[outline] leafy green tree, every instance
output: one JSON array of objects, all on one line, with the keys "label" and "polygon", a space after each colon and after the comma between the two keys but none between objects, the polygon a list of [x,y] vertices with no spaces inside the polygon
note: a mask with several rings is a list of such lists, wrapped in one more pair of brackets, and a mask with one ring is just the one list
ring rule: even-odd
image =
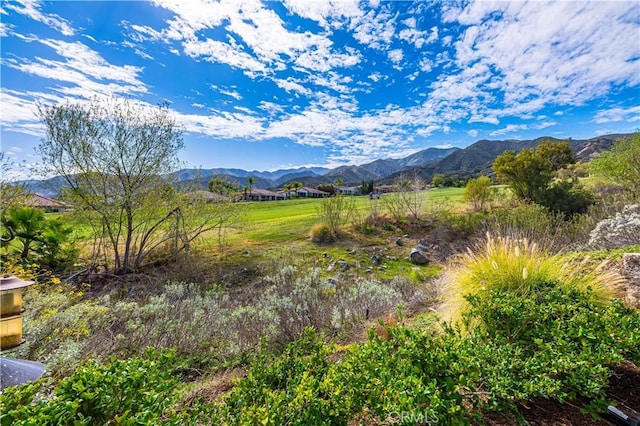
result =
[{"label": "leafy green tree", "polygon": [[437,173],[439,174],[435,174],[432,179],[431,184],[433,187],[437,187],[444,186],[446,182],[445,177],[443,174]]},{"label": "leafy green tree", "polygon": [[372,180],[367,181],[363,180],[362,179],[361,188],[361,194],[366,195],[370,194],[375,191],[374,190],[374,181]]},{"label": "leafy green tree", "polygon": [[622,186],[630,198],[634,200],[640,200],[640,132],[636,132],[629,138],[617,141],[609,151],[603,153],[597,158],[591,161],[590,166],[590,170],[596,175],[602,176],[611,180]]},{"label": "leafy green tree", "polygon": [[81,219],[86,220],[94,233],[96,261],[98,254],[114,273],[123,274],[139,269],[151,252],[169,247],[172,255],[180,251],[188,251],[188,243],[208,228],[197,218],[189,218],[192,211],[189,198],[182,195],[163,177],[179,167],[178,152],[184,147],[181,134],[166,104],[155,108],[142,106],[127,100],[111,98],[81,104],[62,104],[54,106],[39,106],[38,113],[44,127],[44,136],[38,148],[42,161],[40,166],[42,174],[62,176],[67,186],[66,195]]},{"label": "leafy green tree", "polygon": [[509,185],[516,197],[524,201],[536,203],[544,206],[555,212],[559,212],[569,215],[576,213],[583,213],[592,201],[590,194],[580,186],[577,179],[565,180],[556,180],[558,170],[576,162],[568,141],[558,142],[545,141],[533,149],[526,149],[516,154],[512,151],[506,151],[495,159],[493,166],[498,181]]},{"label": "leafy green tree", "polygon": [[209,181],[208,186],[209,191],[223,196],[228,197],[232,195],[237,192],[237,185],[219,176],[218,176]]},{"label": "leafy green tree", "polygon": [[568,164],[576,162],[568,141],[556,143],[545,141],[535,149],[525,149],[516,154],[512,151],[506,151],[494,160],[493,169],[499,182],[510,185],[511,189],[518,198],[526,201],[540,203],[545,193],[555,177],[555,172]]},{"label": "leafy green tree", "polygon": [[475,179],[470,179],[465,187],[463,197],[466,202],[470,202],[475,211],[482,211],[491,200],[493,196],[493,192],[491,186],[491,181],[489,177],[485,176],[481,176]]},{"label": "leafy green tree", "polygon": [[334,195],[336,192],[336,187],[332,184],[322,184],[318,186],[318,190],[326,192],[332,195]]}]

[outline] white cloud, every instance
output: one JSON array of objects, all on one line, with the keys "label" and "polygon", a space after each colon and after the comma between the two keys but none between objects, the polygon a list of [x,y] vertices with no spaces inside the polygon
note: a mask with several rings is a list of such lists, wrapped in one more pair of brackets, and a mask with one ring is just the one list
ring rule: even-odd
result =
[{"label": "white cloud", "polygon": [[388,56],[391,61],[395,64],[399,64],[402,60],[404,56],[402,49],[393,49],[388,52]]},{"label": "white cloud", "polygon": [[472,129],[467,132],[470,136],[474,138],[478,136],[479,132],[478,130]]},{"label": "white cloud", "polygon": [[41,132],[41,126],[36,116],[36,103],[59,104],[75,99],[79,100],[99,96],[119,96],[146,93],[148,88],[139,78],[142,68],[126,65],[119,66],[108,63],[101,55],[79,42],[70,43],[61,40],[22,38],[27,42],[37,42],[52,49],[62,60],[45,59],[37,57],[32,60],[20,58],[11,58],[4,61],[3,66],[17,70],[25,74],[47,79],[52,85],[45,91],[22,91],[3,87],[1,98],[2,112],[0,121],[4,130],[39,136]]},{"label": "white cloud", "polygon": [[55,14],[44,14],[39,10],[42,5],[40,1],[36,0],[16,0],[12,2],[7,2],[3,5],[7,9],[19,13],[44,24],[58,31],[66,36],[72,36],[76,33],[71,25],[66,20]]},{"label": "white cloud", "polygon": [[406,28],[399,31],[398,38],[407,42],[414,45],[417,49],[421,49],[424,44],[427,42],[428,32],[424,31],[417,30],[414,28]]},{"label": "white cloud", "polygon": [[0,21],[0,37],[7,37],[9,34],[13,26],[11,25]]},{"label": "white cloud", "polygon": [[546,120],[548,121],[544,121],[532,127],[535,129],[539,129],[538,130],[550,127],[555,126],[558,124],[556,121],[550,120]]},{"label": "white cloud", "polygon": [[276,79],[274,80],[278,87],[282,88],[288,92],[292,92],[301,94],[306,95],[312,95],[312,91],[305,87],[297,81],[290,77],[286,79]]},{"label": "white cloud", "polygon": [[0,121],[3,131],[10,131],[35,136],[41,136],[42,129],[39,121],[36,115],[38,102],[50,104],[64,103],[64,97],[49,94],[34,92],[21,92],[3,88],[0,97],[0,103],[2,106],[2,114],[0,114]]},{"label": "white cloud", "polygon": [[429,58],[425,57],[424,57],[420,60],[419,65],[419,67],[422,72],[427,73],[431,72],[433,69],[434,64]]},{"label": "white cloud", "polygon": [[638,15],[638,4],[633,2],[589,2],[579,3],[550,1],[497,3],[480,1],[471,3],[463,9],[453,8],[445,13],[449,20],[470,26],[456,45],[456,62],[461,69],[480,62],[496,72],[491,85],[501,92],[507,107],[528,102],[531,113],[550,103],[578,105],[607,93],[613,85],[620,84],[637,85],[640,81],[640,44],[637,40],[637,24],[629,17]]},{"label": "white cloud", "polygon": [[375,72],[369,75],[368,74],[368,78],[372,80],[372,81],[376,83],[380,81],[383,77],[383,75],[382,74],[378,72]]},{"label": "white cloud", "polygon": [[349,29],[353,31],[352,35],[360,43],[373,49],[382,50],[386,49],[391,44],[396,32],[395,23],[396,25],[396,18],[384,8],[378,11],[374,10],[370,10],[366,13],[360,16],[352,16],[349,25]]},{"label": "white cloud", "polygon": [[256,73],[268,73],[267,67],[264,64],[245,52],[239,51],[226,43],[209,39],[205,41],[187,40],[183,43],[183,49],[185,54],[194,58],[203,57],[208,61],[213,62],[217,62],[229,65],[233,67],[242,69]]},{"label": "white cloud", "polygon": [[240,100],[243,98],[241,94],[238,92],[234,90],[220,90],[220,93],[226,95],[235,99],[239,101]]},{"label": "white cloud", "polygon": [[523,130],[527,130],[528,126],[524,124],[518,125],[514,124],[510,124],[505,127],[501,129],[496,130],[489,133],[490,135],[495,136],[508,135],[512,135],[517,132]]},{"label": "white cloud", "polygon": [[620,122],[623,121],[634,122],[640,125],[640,106],[633,106],[635,107],[624,108],[618,107],[607,110],[599,111],[596,114],[593,120],[596,123]]},{"label": "white cloud", "polygon": [[337,0],[319,1],[297,0],[284,0],[283,3],[288,10],[302,17],[316,21],[322,27],[326,29],[343,27],[348,20],[361,17],[364,13],[357,0]]},{"label": "white cloud", "polygon": [[111,64],[104,60],[100,54],[79,42],[72,43],[50,39],[41,39],[36,41],[55,50],[58,55],[65,59],[65,62],[38,58],[33,62],[24,61],[20,64],[12,64],[11,67],[40,77],[73,83],[80,87],[84,83],[94,80],[105,80],[118,82],[123,85],[122,90],[108,90],[109,93],[114,93],[146,92],[146,86],[137,78],[142,69],[138,67],[127,65],[119,66]]},{"label": "white cloud", "polygon": [[[349,67],[358,64],[361,60],[359,53],[353,49],[336,50],[331,39],[322,34],[315,34],[309,31],[290,31],[277,13],[267,8],[260,2],[251,0],[210,2],[205,0],[192,1],[188,5],[170,0],[157,0],[155,4],[171,11],[176,14],[174,18],[168,21],[168,27],[158,31],[152,28],[133,25],[129,28],[138,33],[132,37],[182,41],[184,53],[194,58],[203,57],[208,61],[221,63],[246,70],[248,76],[271,74],[275,71],[281,71],[290,66],[302,67],[311,71],[325,72],[334,68]],[[286,5],[299,13],[308,15],[326,24],[324,17],[332,10],[325,7],[309,7],[295,2],[291,2]],[[201,37],[202,30],[224,28],[228,35],[225,41]]]}]

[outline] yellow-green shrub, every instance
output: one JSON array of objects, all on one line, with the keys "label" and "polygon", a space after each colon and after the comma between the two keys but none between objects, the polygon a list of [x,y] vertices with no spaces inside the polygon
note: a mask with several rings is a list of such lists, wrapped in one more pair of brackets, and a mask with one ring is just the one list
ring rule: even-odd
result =
[{"label": "yellow-green shrub", "polygon": [[468,308],[467,296],[481,296],[491,290],[511,292],[519,295],[526,296],[536,291],[540,285],[552,283],[564,289],[586,291],[589,287],[597,299],[603,302],[615,296],[622,279],[618,274],[606,271],[603,264],[594,269],[588,266],[587,261],[579,262],[568,262],[561,257],[541,248],[534,241],[513,239],[509,237],[497,237],[487,234],[486,240],[474,249],[469,249],[455,260],[452,266],[442,279],[442,303],[441,308],[442,316],[445,321],[457,321]]},{"label": "yellow-green shrub", "polygon": [[310,235],[311,241],[317,244],[323,244],[330,243],[335,241],[335,235],[330,226],[324,223],[318,223],[311,228]]}]

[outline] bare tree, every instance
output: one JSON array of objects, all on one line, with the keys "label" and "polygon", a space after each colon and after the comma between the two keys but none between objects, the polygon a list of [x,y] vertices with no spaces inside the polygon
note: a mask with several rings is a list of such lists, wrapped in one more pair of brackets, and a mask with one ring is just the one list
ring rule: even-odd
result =
[{"label": "bare tree", "polygon": [[323,198],[318,208],[318,214],[321,219],[329,228],[334,235],[339,235],[340,227],[352,217],[355,211],[355,202],[352,197],[349,197],[339,194],[333,197]]},{"label": "bare tree", "polygon": [[64,191],[74,207],[91,226],[100,252],[114,273],[123,274],[140,268],[151,251],[173,240],[173,251],[188,249],[188,242],[207,228],[206,223],[193,224],[186,217],[186,203],[191,201],[179,193],[164,176],[179,166],[178,153],[183,147],[181,133],[165,104],[155,107],[140,106],[126,99],[93,99],[92,102],[38,107],[38,114],[44,126],[45,134],[38,148],[42,160],[41,171],[47,175],[61,175],[69,187]]},{"label": "bare tree", "polygon": [[423,199],[420,192],[425,186],[423,181],[418,178],[414,178],[413,180],[403,179],[396,184],[393,192],[386,194],[383,198],[383,205],[387,211],[394,219],[399,221],[407,217],[415,220],[419,218],[422,213],[423,203]]}]

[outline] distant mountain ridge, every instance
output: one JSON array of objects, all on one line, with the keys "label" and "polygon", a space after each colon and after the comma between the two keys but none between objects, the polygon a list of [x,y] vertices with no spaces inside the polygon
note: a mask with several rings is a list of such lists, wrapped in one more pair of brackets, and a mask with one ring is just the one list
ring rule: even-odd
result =
[{"label": "distant mountain ridge", "polygon": [[[399,159],[378,159],[366,164],[355,166],[342,166],[332,169],[320,167],[307,167],[284,169],[273,171],[250,171],[232,168],[194,169],[183,169],[168,175],[175,183],[197,182],[204,188],[213,177],[219,176],[240,186],[248,185],[248,178],[253,177],[256,181],[254,187],[264,189],[282,188],[284,184],[296,180],[306,186],[315,187],[341,179],[344,185],[359,185],[363,181],[371,181],[390,183],[401,178],[417,177],[429,182],[433,176],[438,173],[463,179],[482,174],[491,175],[491,166],[496,157],[506,150],[520,151],[527,148],[533,148],[545,140],[562,141],[551,137],[542,137],[531,140],[480,140],[464,148],[429,148]],[[630,134],[611,134],[584,140],[570,140],[570,144],[579,161],[587,161],[602,152],[610,148],[616,140],[630,136]],[[64,186],[62,177],[56,177],[40,181],[35,180],[23,181],[31,191],[51,197],[56,197],[59,189]]]},{"label": "distant mountain ridge", "polygon": [[[383,180],[389,183],[406,176],[417,177],[425,181],[429,182],[435,174],[442,174],[448,177],[455,177],[463,179],[480,175],[493,175],[491,167],[496,157],[507,150],[518,152],[524,149],[534,148],[544,141],[549,140],[553,142],[558,142],[566,140],[549,137],[540,137],[532,140],[481,140],[463,149],[459,150],[436,162],[417,167],[409,168],[389,175]],[[616,140],[631,136],[631,134],[611,134],[584,140],[577,140],[569,139],[569,144],[576,155],[578,161],[583,162],[589,161],[600,153],[609,149]]]}]

